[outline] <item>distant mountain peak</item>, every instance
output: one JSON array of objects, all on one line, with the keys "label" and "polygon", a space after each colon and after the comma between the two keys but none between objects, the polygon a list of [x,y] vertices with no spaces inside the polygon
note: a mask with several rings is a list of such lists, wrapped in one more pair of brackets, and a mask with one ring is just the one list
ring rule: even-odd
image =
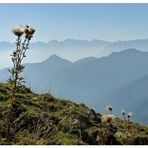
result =
[{"label": "distant mountain peak", "polygon": [[49,59],[60,59],[60,57],[55,54],[54,54],[50,56]]},{"label": "distant mountain peak", "polygon": [[90,62],[97,59],[96,57],[87,57],[82,59],[81,59],[74,62],[76,64],[78,64],[86,62]]},{"label": "distant mountain peak", "polygon": [[120,52],[142,52],[140,51],[135,48],[129,48],[127,49],[126,49]]},{"label": "distant mountain peak", "polygon": [[127,55],[132,54],[142,53],[142,51],[140,51],[134,48],[130,48],[117,52],[112,52],[111,55],[120,55],[129,54]]},{"label": "distant mountain peak", "polygon": [[48,43],[57,44],[59,41],[55,39],[53,40],[48,41]]},{"label": "distant mountain peak", "polygon": [[49,59],[48,57],[45,61],[52,61],[50,60],[55,61],[63,59],[62,58],[54,54],[50,56],[49,55]]},{"label": "distant mountain peak", "polygon": [[62,61],[71,63],[70,62],[72,61],[69,61],[54,54],[50,56],[49,55],[49,59],[48,57],[44,62],[43,60],[43,63],[47,62],[45,63],[52,62],[61,62]]}]

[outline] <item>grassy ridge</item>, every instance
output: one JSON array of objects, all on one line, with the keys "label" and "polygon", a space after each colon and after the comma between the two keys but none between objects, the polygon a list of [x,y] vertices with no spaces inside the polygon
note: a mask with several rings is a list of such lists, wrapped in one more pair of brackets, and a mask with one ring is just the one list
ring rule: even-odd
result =
[{"label": "grassy ridge", "polygon": [[12,140],[6,143],[6,133],[5,116],[5,112],[8,104],[8,100],[9,88],[8,84],[0,84],[0,144],[45,144],[52,145],[50,144],[68,145],[76,145],[80,144],[84,145],[105,144],[148,144],[148,127],[141,125],[137,123],[130,123],[117,118],[111,123],[105,123],[101,122],[101,114],[97,113],[94,118],[90,118],[89,116],[90,109],[83,104],[77,104],[70,101],[56,98],[49,93],[45,94],[37,94],[33,93],[30,89],[22,86],[17,93],[17,99],[14,105],[13,116],[16,119],[12,127]]}]

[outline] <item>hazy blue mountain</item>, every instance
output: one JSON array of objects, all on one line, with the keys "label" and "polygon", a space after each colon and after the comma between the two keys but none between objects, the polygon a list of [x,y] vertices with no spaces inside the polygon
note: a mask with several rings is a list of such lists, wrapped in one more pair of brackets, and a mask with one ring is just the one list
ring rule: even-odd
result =
[{"label": "hazy blue mountain", "polygon": [[119,51],[120,50],[126,49],[129,48],[137,48],[135,49],[140,50],[147,51],[148,50],[147,46],[148,48],[148,39],[138,39],[140,40],[136,39],[138,40],[123,41],[118,41],[111,44],[106,48],[111,49],[115,50],[115,49]]},{"label": "hazy blue mountain", "polygon": [[86,58],[79,60],[73,63],[78,64],[80,64],[90,62],[96,60],[94,59],[98,59],[95,57],[86,57]]},{"label": "hazy blue mountain", "polygon": [[[101,57],[106,56],[112,53],[112,52],[119,51],[117,52],[130,48],[135,48],[142,51],[148,51],[148,39],[131,40],[127,41],[121,41],[111,42],[100,40],[95,39],[90,41],[86,40],[67,39],[63,41],[53,40],[52,40],[48,42],[39,42],[41,41],[35,42],[30,44],[30,48],[28,52],[27,53],[27,58],[25,58],[25,63],[32,63],[41,62],[46,59],[50,56],[54,54],[55,54],[65,59],[72,61],[76,61],[90,56],[97,57]],[[15,45],[16,44],[2,41],[0,43],[0,61],[1,59],[0,65],[0,69],[4,68],[5,67],[11,66],[11,62],[9,59],[13,49],[15,49]]]},{"label": "hazy blue mountain", "polygon": [[[101,50],[104,52],[101,54],[107,55],[113,52],[117,52],[130,48],[134,48],[141,51],[148,51],[148,39],[138,39],[136,40],[122,41],[118,41],[111,43],[104,47],[104,50]],[[99,52],[98,55],[100,54]]]},{"label": "hazy blue mountain", "polygon": [[[30,48],[27,53],[27,58],[25,58],[25,63],[33,63],[40,62],[46,59],[50,56],[54,54],[55,54],[63,58],[67,59],[71,61],[75,61],[89,56],[95,56],[100,52],[101,52],[104,47],[109,44],[109,42],[100,40],[90,40],[92,41],[83,40],[67,39],[63,41],[53,40],[52,40],[48,42],[38,42],[32,43],[30,44]],[[15,45],[14,43],[4,42],[0,42],[0,61],[1,59],[0,65],[0,69],[10,66],[11,66],[10,55],[14,49],[15,49]]]},{"label": "hazy blue mountain", "polygon": [[71,62],[61,58],[55,55],[52,55],[46,60],[40,63],[30,64],[26,64],[26,68],[24,72],[24,75],[28,83],[27,84],[32,87],[33,87],[34,90],[39,91],[46,91],[50,89],[51,87],[50,83],[49,83],[52,77],[62,69],[66,68],[64,67],[68,67],[72,64]]},{"label": "hazy blue mountain", "polygon": [[15,45],[11,43],[4,41],[0,41],[0,51],[3,50],[9,50],[15,47]]},{"label": "hazy blue mountain", "polygon": [[[141,52],[137,50],[133,49],[129,49],[124,51],[119,52],[115,52],[110,55],[106,57],[99,58],[95,58],[91,57],[83,59],[73,63],[54,55],[50,57],[46,60],[42,62],[38,63],[30,64],[26,64],[26,68],[24,74],[27,80],[29,86],[34,85],[33,89],[39,91],[43,91],[47,90],[51,88],[59,95],[68,96],[77,100],[81,100],[80,98],[86,99],[86,101],[93,97],[94,99],[99,98],[116,90],[140,78],[146,74],[148,74],[148,67],[147,69],[148,61],[148,52]],[[1,80],[5,80],[6,74],[3,69],[0,73],[1,75]],[[45,84],[40,88],[36,88],[38,83]]]},{"label": "hazy blue mountain", "polygon": [[[103,97],[103,96],[112,92],[134,81],[148,73],[148,67],[147,69],[148,61],[148,53],[146,52],[141,52],[134,49],[129,49],[118,53],[112,53],[110,56],[102,58],[95,58],[89,62],[89,60],[84,62],[76,62],[71,65],[72,66],[65,68],[67,69],[61,70],[59,74],[54,75],[54,76],[50,82],[52,86],[52,88],[61,94],[62,92],[63,96],[69,96],[70,98],[74,98],[79,101],[82,100],[82,101],[86,101],[86,103],[90,102],[93,106],[97,107],[97,101],[99,104],[99,98]],[[95,102],[95,103],[91,101],[92,97]]]},{"label": "hazy blue mountain", "polygon": [[[26,80],[26,84],[30,87],[32,87],[33,90],[38,91],[46,91],[50,89],[51,85],[48,83],[50,80],[55,74],[56,73],[58,73],[58,71],[65,68],[66,67],[70,66],[73,63],[71,62],[66,60],[59,57],[55,55],[52,55],[46,60],[42,62],[38,63],[29,63],[25,64],[25,71],[23,72],[23,76],[24,76]],[[7,69],[3,69],[1,70],[0,71],[0,81],[3,82],[7,81],[8,77],[9,77],[9,73]]]}]

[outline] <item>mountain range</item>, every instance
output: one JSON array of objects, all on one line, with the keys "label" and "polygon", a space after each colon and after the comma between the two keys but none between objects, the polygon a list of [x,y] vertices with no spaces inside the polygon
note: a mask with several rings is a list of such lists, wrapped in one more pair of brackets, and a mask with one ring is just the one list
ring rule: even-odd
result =
[{"label": "mountain range", "polygon": [[[121,110],[124,109],[127,111],[131,111],[134,113],[133,118],[134,120],[148,124],[148,113],[147,109],[148,105],[148,93],[147,89],[148,83],[148,67],[147,69],[148,61],[148,52],[143,52],[132,48],[118,52],[113,52],[108,56],[99,58],[93,57],[89,57],[73,62],[63,59],[56,55],[52,55],[46,60],[42,62],[36,63],[29,63],[25,64],[26,68],[23,74],[25,78],[27,86],[30,86],[34,91],[39,92],[44,92],[51,91],[55,95],[62,98],[67,98],[75,102],[80,103],[82,102],[95,109],[100,112],[105,112],[105,106],[108,104],[112,104],[113,108],[113,112],[116,114],[120,114]],[[4,82],[8,79],[8,75],[7,69],[2,69],[0,72],[0,81]]]},{"label": "mountain range", "polygon": [[[30,44],[30,49],[28,50],[27,55],[28,55],[25,60],[25,63],[32,63],[41,62],[46,59],[50,56],[54,54],[63,58],[74,62],[75,61],[88,57],[92,56],[95,57],[101,57],[106,56],[112,53],[113,52],[117,52],[130,48],[135,48],[138,50],[143,51],[147,51],[148,43],[148,39],[143,39],[124,41],[118,41],[112,42],[95,39],[90,41],[86,40],[66,39],[67,40],[60,41],[56,40],[52,40],[48,42],[35,42]],[[11,61],[9,61],[10,55],[11,52],[12,54],[12,50],[15,49],[15,45],[16,44],[2,41],[0,43],[0,61],[1,59],[0,65],[0,69],[10,66],[11,66]]]}]

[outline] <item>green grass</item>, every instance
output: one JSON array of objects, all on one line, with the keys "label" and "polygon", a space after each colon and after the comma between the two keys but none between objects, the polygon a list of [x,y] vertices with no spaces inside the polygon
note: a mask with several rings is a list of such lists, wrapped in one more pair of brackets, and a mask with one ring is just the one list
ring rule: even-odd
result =
[{"label": "green grass", "polygon": [[[48,93],[44,94],[37,94],[33,93],[30,89],[25,87],[21,87],[17,94],[17,99],[15,103],[15,107],[16,113],[18,118],[22,116],[22,118],[15,123],[11,132],[15,132],[14,137],[10,142],[10,144],[32,144],[30,145],[39,144],[53,144],[68,145],[85,144],[89,145],[90,144],[98,144],[97,139],[105,143],[105,139],[104,134],[109,134],[113,135],[118,143],[123,144],[128,144],[128,139],[135,138],[139,136],[143,138],[148,137],[148,127],[137,123],[133,123],[129,129],[129,124],[120,119],[118,119],[111,123],[112,127],[111,129],[109,124],[96,121],[89,120],[88,117],[89,108],[83,103],[79,104],[73,103],[72,101],[66,100],[59,98],[57,98],[52,95]],[[8,103],[9,85],[0,83],[0,109],[7,109]],[[5,120],[6,116],[1,111],[0,116],[0,144],[9,144],[5,141],[6,139],[6,127]],[[100,116],[98,113],[98,119]],[[100,135],[100,137],[97,136]]]}]

